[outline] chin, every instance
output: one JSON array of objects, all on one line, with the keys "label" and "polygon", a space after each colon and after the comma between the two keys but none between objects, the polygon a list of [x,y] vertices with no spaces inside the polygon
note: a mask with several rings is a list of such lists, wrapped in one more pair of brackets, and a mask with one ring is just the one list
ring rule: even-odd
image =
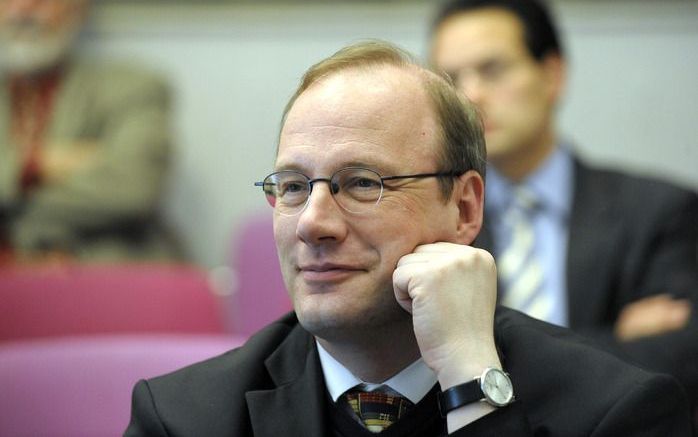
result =
[{"label": "chin", "polygon": [[352,324],[358,323],[358,311],[343,299],[331,293],[294,293],[293,300],[293,305],[301,325],[307,330],[315,335],[321,336],[319,333],[325,330],[346,329],[351,328]]},{"label": "chin", "polygon": [[322,295],[314,294],[293,297],[295,311],[302,327],[315,336],[330,341],[339,341],[372,335],[385,326],[390,326],[411,316],[399,306],[392,292],[383,300],[374,299],[371,303],[363,296],[351,296],[351,297],[328,294]]}]

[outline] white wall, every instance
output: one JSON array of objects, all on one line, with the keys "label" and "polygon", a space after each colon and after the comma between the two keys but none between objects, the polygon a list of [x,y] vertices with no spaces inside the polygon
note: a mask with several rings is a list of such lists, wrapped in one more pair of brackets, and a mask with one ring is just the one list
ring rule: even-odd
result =
[{"label": "white wall", "polygon": [[[348,43],[365,38],[386,38],[420,55],[425,54],[427,26],[433,10],[430,2],[390,2],[382,3],[291,5],[168,5],[158,2],[154,6],[109,4],[96,5],[93,24],[85,39],[88,50],[102,56],[135,59],[167,74],[177,95],[174,119],[177,156],[171,189],[166,200],[166,213],[185,238],[195,260],[208,268],[224,264],[234,228],[248,211],[267,207],[260,193],[251,184],[271,171],[280,114],[305,68]],[[590,2],[563,1],[555,4],[563,25],[572,62],[568,96],[561,110],[561,130],[577,144],[579,150],[589,159],[665,177],[698,188],[698,25],[698,2],[654,1]]]}]

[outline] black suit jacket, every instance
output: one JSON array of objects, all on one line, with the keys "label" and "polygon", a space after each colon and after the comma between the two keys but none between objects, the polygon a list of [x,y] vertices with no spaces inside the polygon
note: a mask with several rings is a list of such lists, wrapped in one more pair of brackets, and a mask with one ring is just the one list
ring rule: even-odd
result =
[{"label": "black suit jacket", "polygon": [[[575,159],[574,195],[569,227],[569,236],[566,269],[569,327],[596,339],[609,350],[624,358],[645,366],[649,369],[674,374],[688,390],[694,401],[698,395],[698,263],[698,196],[694,193],[660,182],[611,171],[590,168]],[[660,293],[671,293],[679,297],[687,297],[695,303],[689,327],[679,331],[624,343],[617,342],[613,335],[613,327],[623,307],[638,299]],[[476,242],[477,246],[491,251],[493,244],[485,216],[485,226]]]},{"label": "black suit jacket", "polygon": [[[650,373],[627,364],[608,353],[597,350],[568,330],[537,321],[513,310],[499,308],[495,322],[496,340],[505,368],[511,375],[517,398],[513,404],[484,417],[453,434],[463,436],[596,436],[690,436],[690,424],[684,394],[675,380],[669,376]],[[125,436],[200,436],[313,437],[328,436],[325,404],[329,401],[313,337],[298,324],[295,314],[291,313],[253,336],[243,347],[167,375],[139,382],[134,389],[131,421]]]}]

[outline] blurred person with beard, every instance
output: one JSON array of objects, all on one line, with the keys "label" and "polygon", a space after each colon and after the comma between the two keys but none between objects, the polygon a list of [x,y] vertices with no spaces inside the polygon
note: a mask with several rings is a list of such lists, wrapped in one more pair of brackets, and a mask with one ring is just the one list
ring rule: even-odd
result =
[{"label": "blurred person with beard", "polygon": [[180,257],[177,244],[158,222],[156,210],[168,167],[169,149],[169,92],[161,78],[133,67],[79,59],[73,52],[76,40],[87,18],[90,0],[0,0],[0,254],[0,260],[19,261],[53,258],[97,261],[171,259]]}]

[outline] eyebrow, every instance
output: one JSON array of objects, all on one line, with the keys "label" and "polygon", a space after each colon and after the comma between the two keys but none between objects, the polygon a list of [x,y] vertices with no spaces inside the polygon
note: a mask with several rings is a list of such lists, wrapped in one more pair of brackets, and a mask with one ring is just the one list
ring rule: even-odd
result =
[{"label": "eyebrow", "polygon": [[[356,160],[350,161],[342,161],[336,166],[332,172],[333,173],[341,169],[352,167],[366,168],[377,172],[382,175],[391,175],[394,170],[388,168],[385,163],[375,163],[377,162],[369,163],[368,161]],[[274,169],[275,172],[288,170],[300,172],[305,174],[307,169],[305,166],[296,164],[290,164],[279,166],[275,166]]]}]

